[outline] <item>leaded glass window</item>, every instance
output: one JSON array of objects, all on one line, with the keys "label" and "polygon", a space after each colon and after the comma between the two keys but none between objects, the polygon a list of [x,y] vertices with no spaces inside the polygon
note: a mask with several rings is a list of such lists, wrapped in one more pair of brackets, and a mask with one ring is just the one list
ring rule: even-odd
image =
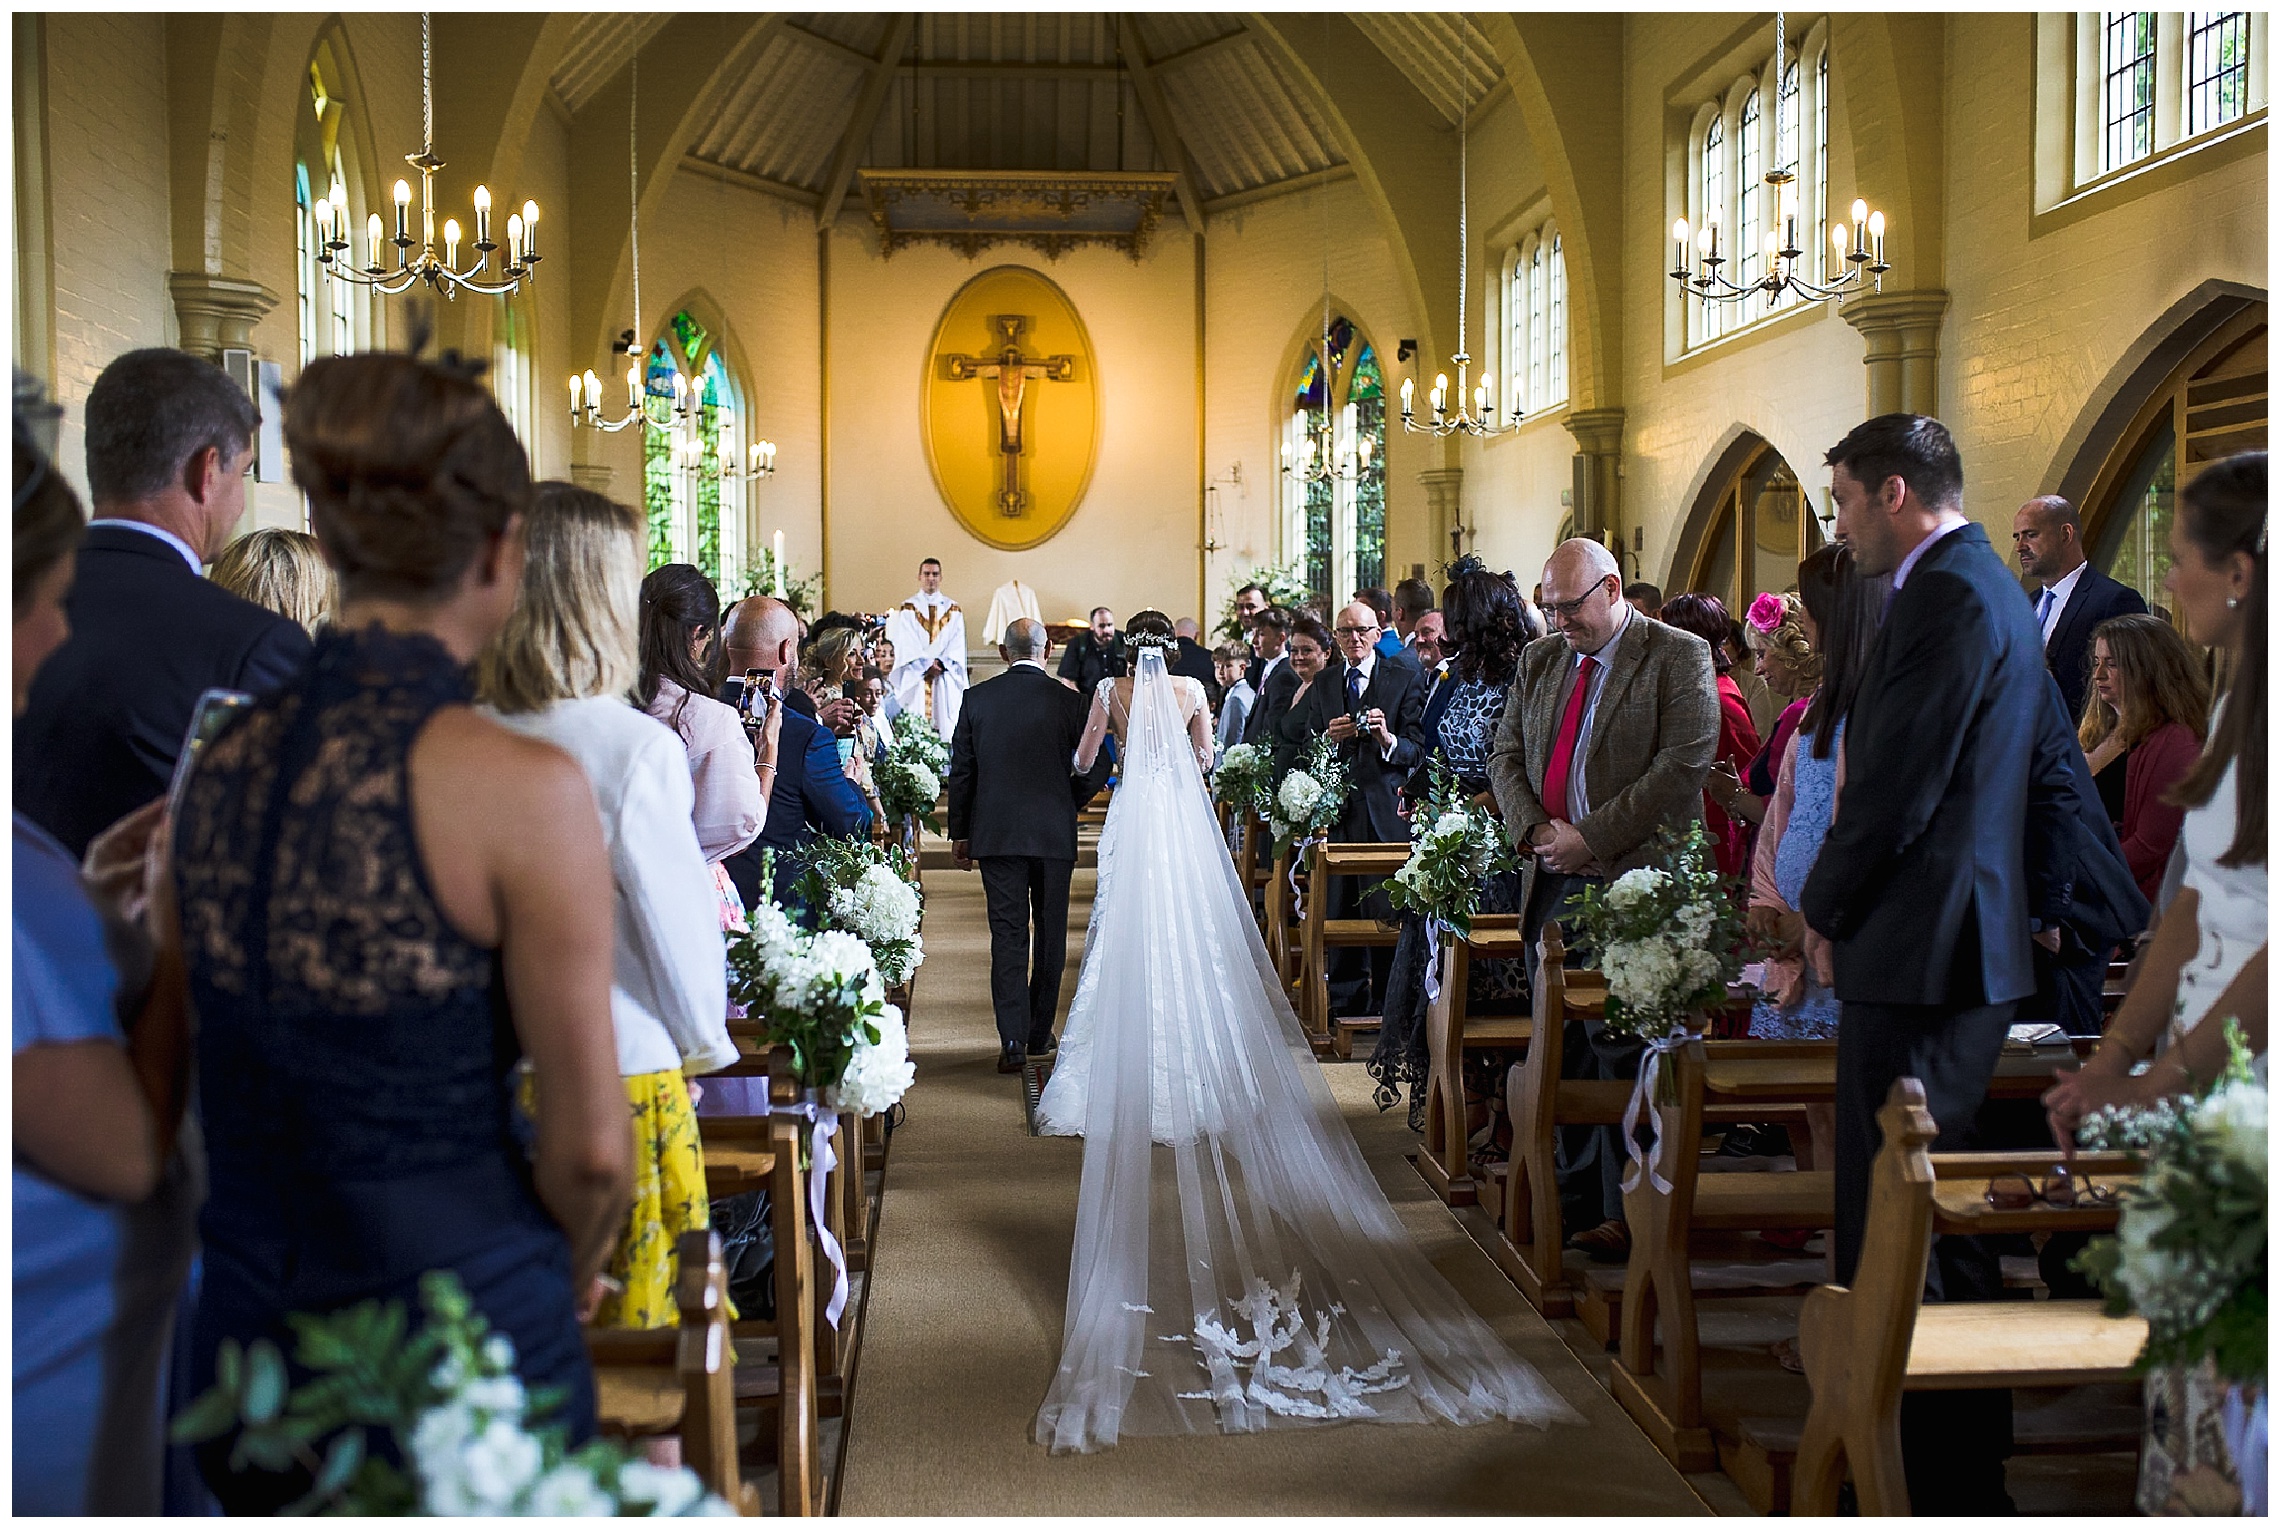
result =
[{"label": "leaded glass window", "polygon": [[2153,150],[2155,83],[2156,14],[2147,12],[2103,13],[2101,78],[2102,170],[2112,171],[2146,156]]},{"label": "leaded glass window", "polygon": [[1562,240],[1556,232],[1552,237],[1549,264],[1549,297],[1547,331],[1547,394],[1540,407],[1563,405],[1568,399],[1568,380],[1566,342],[1567,324],[1567,287]]},{"label": "leaded glass window", "polygon": [[[1764,202],[1762,130],[1760,92],[1753,88],[1744,99],[1738,128],[1739,235],[1735,245],[1737,283],[1746,285],[1760,279],[1764,270],[1762,243],[1767,213]],[[1762,297],[1753,297],[1741,306],[1749,318],[1762,313]]]},{"label": "leaded glass window", "polygon": [[1311,591],[1334,605],[1355,588],[1382,584],[1385,565],[1385,489],[1386,405],[1382,369],[1373,346],[1342,315],[1331,323],[1326,350],[1318,337],[1299,364],[1284,425],[1285,460],[1295,467],[1306,462],[1309,444],[1321,441],[1325,420],[1336,422],[1333,457],[1351,463],[1352,477],[1333,476],[1310,482],[1297,472],[1284,477],[1283,556],[1302,565],[1304,580]]},{"label": "leaded glass window", "polygon": [[2249,16],[2244,10],[2218,13],[2188,13],[2187,42],[2187,135],[2204,132],[2242,117],[2248,108]]},{"label": "leaded glass window", "polygon": [[[1705,129],[1702,159],[1703,196],[1701,224],[1716,231],[1730,228],[1726,201],[1725,128],[1723,112],[1712,115]],[[1704,339],[1715,339],[1724,331],[1727,306],[1723,302],[1689,306],[1700,315]],[[1732,254],[1729,239],[1721,254]]]}]

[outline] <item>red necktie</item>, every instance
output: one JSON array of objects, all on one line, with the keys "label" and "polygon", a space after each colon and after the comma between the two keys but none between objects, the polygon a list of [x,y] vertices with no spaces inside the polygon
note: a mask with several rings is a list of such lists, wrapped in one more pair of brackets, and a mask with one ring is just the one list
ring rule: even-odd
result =
[{"label": "red necktie", "polygon": [[1572,822],[1569,813],[1569,787],[1583,720],[1590,695],[1592,673],[1596,660],[1584,654],[1576,671],[1573,687],[1546,769],[1542,802],[1549,819]]}]

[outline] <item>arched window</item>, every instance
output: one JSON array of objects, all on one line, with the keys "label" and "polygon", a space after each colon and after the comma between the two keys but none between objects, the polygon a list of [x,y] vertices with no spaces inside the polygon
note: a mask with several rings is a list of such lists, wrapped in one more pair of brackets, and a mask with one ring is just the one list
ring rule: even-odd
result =
[{"label": "arched window", "polygon": [[1568,397],[1567,349],[1565,342],[1567,329],[1567,288],[1562,240],[1556,232],[1552,235],[1549,265],[1549,316],[1547,330],[1547,393],[1538,408],[1564,405]]},{"label": "arched window", "polygon": [[1351,475],[1309,482],[1295,473],[1284,477],[1283,547],[1285,561],[1303,562],[1303,576],[1310,590],[1334,603],[1356,588],[1382,585],[1385,569],[1385,397],[1382,368],[1372,344],[1342,315],[1330,324],[1327,351],[1320,336],[1314,337],[1298,367],[1284,428],[1284,462],[1307,463],[1310,446],[1320,440],[1325,420],[1335,421],[1333,448],[1342,464],[1351,462]]},{"label": "arched window", "polygon": [[[644,426],[644,505],[648,527],[649,566],[681,561],[694,564],[731,599],[744,592],[738,582],[745,574],[744,484],[736,469],[745,461],[740,391],[720,352],[718,338],[686,310],[680,310],[650,345],[645,372],[651,419]],[[685,418],[675,412],[682,402],[689,406]]]},{"label": "arched window", "polygon": [[2214,461],[2240,451],[2265,448],[2268,435],[2268,306],[2258,301],[2223,323],[2157,384],[2099,473],[2085,501],[2085,544],[2093,562],[2113,578],[2139,591],[2150,607],[2167,607],[2171,599],[2161,585],[2170,565],[2168,535],[2177,489]]},{"label": "arched window", "polygon": [[1828,281],[1835,274],[1830,270],[1833,252],[1828,219],[1829,173],[1829,49],[1825,46],[1819,50],[1815,71],[1816,85],[1814,108],[1815,128],[1812,164],[1814,237],[1822,282]]},{"label": "arched window", "polygon": [[[1777,169],[1789,177],[1782,189],[1778,205],[1769,209],[1772,230],[1786,245],[1793,230],[1806,226],[1798,215],[1804,205],[1800,180],[1802,169],[1802,91],[1801,68],[1797,62],[1789,62],[1783,70],[1777,98],[1774,163]],[[1776,308],[1788,306],[1797,300],[1794,292],[1785,287],[1772,304]]]},{"label": "arched window", "polygon": [[[1759,279],[1765,272],[1762,244],[1766,225],[1766,216],[1760,92],[1753,87],[1745,98],[1740,112],[1738,140],[1739,233],[1734,248],[1736,283],[1746,285]],[[1762,297],[1753,297],[1741,305],[1744,320],[1761,316],[1764,310]]]},{"label": "arched window", "polygon": [[354,152],[345,152],[350,132],[339,87],[343,74],[331,40],[320,44],[310,63],[295,131],[294,167],[297,321],[300,363],[304,365],[319,356],[346,354],[369,346],[368,305],[360,288],[328,277],[317,258],[319,237],[314,210],[317,199],[329,196],[347,207],[344,238],[361,228],[366,202]]},{"label": "arched window", "polygon": [[1532,245],[1529,256],[1528,293],[1529,328],[1527,356],[1529,409],[1531,413],[1541,408],[1546,395],[1546,332],[1549,318],[1545,243],[1540,237]]},{"label": "arched window", "polygon": [[1525,382],[1525,368],[1527,315],[1524,277],[1525,265],[1521,248],[1516,245],[1507,252],[1503,263],[1501,349],[1498,364],[1503,392],[1502,405],[1510,416],[1517,417],[1527,412],[1528,398]]}]

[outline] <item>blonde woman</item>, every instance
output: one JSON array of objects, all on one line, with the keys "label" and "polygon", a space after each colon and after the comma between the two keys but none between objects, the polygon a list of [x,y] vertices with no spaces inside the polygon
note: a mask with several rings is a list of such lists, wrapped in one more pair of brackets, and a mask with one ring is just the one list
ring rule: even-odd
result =
[{"label": "blonde woman", "polygon": [[230,543],[210,567],[209,576],[214,583],[236,595],[295,621],[312,634],[330,618],[337,600],[337,581],[316,537],[306,532],[268,528],[257,530]]},{"label": "blonde woman", "polygon": [[540,483],[527,527],[527,560],[520,595],[503,629],[478,660],[479,698],[504,726],[563,749],[583,768],[599,810],[617,893],[612,1015],[620,1070],[635,1124],[633,1213],[611,1259],[596,1323],[604,1327],[651,1328],[677,1324],[675,1243],[682,1232],[710,1226],[693,1100],[684,1076],[718,1070],[738,1057],[726,1028],[725,956],[710,880],[693,821],[693,790],[686,752],[674,733],[627,702],[638,672],[637,624],[641,576],[640,521],[633,511],[580,487]]},{"label": "blonde woman", "polygon": [[[864,669],[863,631],[855,627],[834,627],[815,639],[805,665],[810,676],[808,692],[819,708],[828,701],[844,698],[863,703],[862,676]],[[859,718],[855,734],[837,739],[843,773],[864,797],[876,821],[884,818],[871,768],[871,757],[876,751],[876,738]]]}]

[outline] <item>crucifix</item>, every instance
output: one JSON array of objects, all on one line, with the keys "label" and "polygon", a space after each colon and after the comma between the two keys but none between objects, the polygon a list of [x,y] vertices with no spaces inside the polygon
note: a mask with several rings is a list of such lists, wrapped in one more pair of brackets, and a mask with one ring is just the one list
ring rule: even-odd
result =
[{"label": "crucifix", "polygon": [[1001,342],[995,354],[976,356],[946,355],[941,358],[944,376],[953,381],[996,380],[999,416],[998,447],[1003,461],[1003,486],[998,496],[1000,512],[1010,517],[1023,515],[1028,495],[1020,489],[1018,468],[1025,447],[1024,416],[1026,387],[1029,380],[1074,381],[1076,357],[1068,355],[1035,358],[1022,355],[1019,337],[1030,321],[1023,315],[996,315],[988,323]]}]

